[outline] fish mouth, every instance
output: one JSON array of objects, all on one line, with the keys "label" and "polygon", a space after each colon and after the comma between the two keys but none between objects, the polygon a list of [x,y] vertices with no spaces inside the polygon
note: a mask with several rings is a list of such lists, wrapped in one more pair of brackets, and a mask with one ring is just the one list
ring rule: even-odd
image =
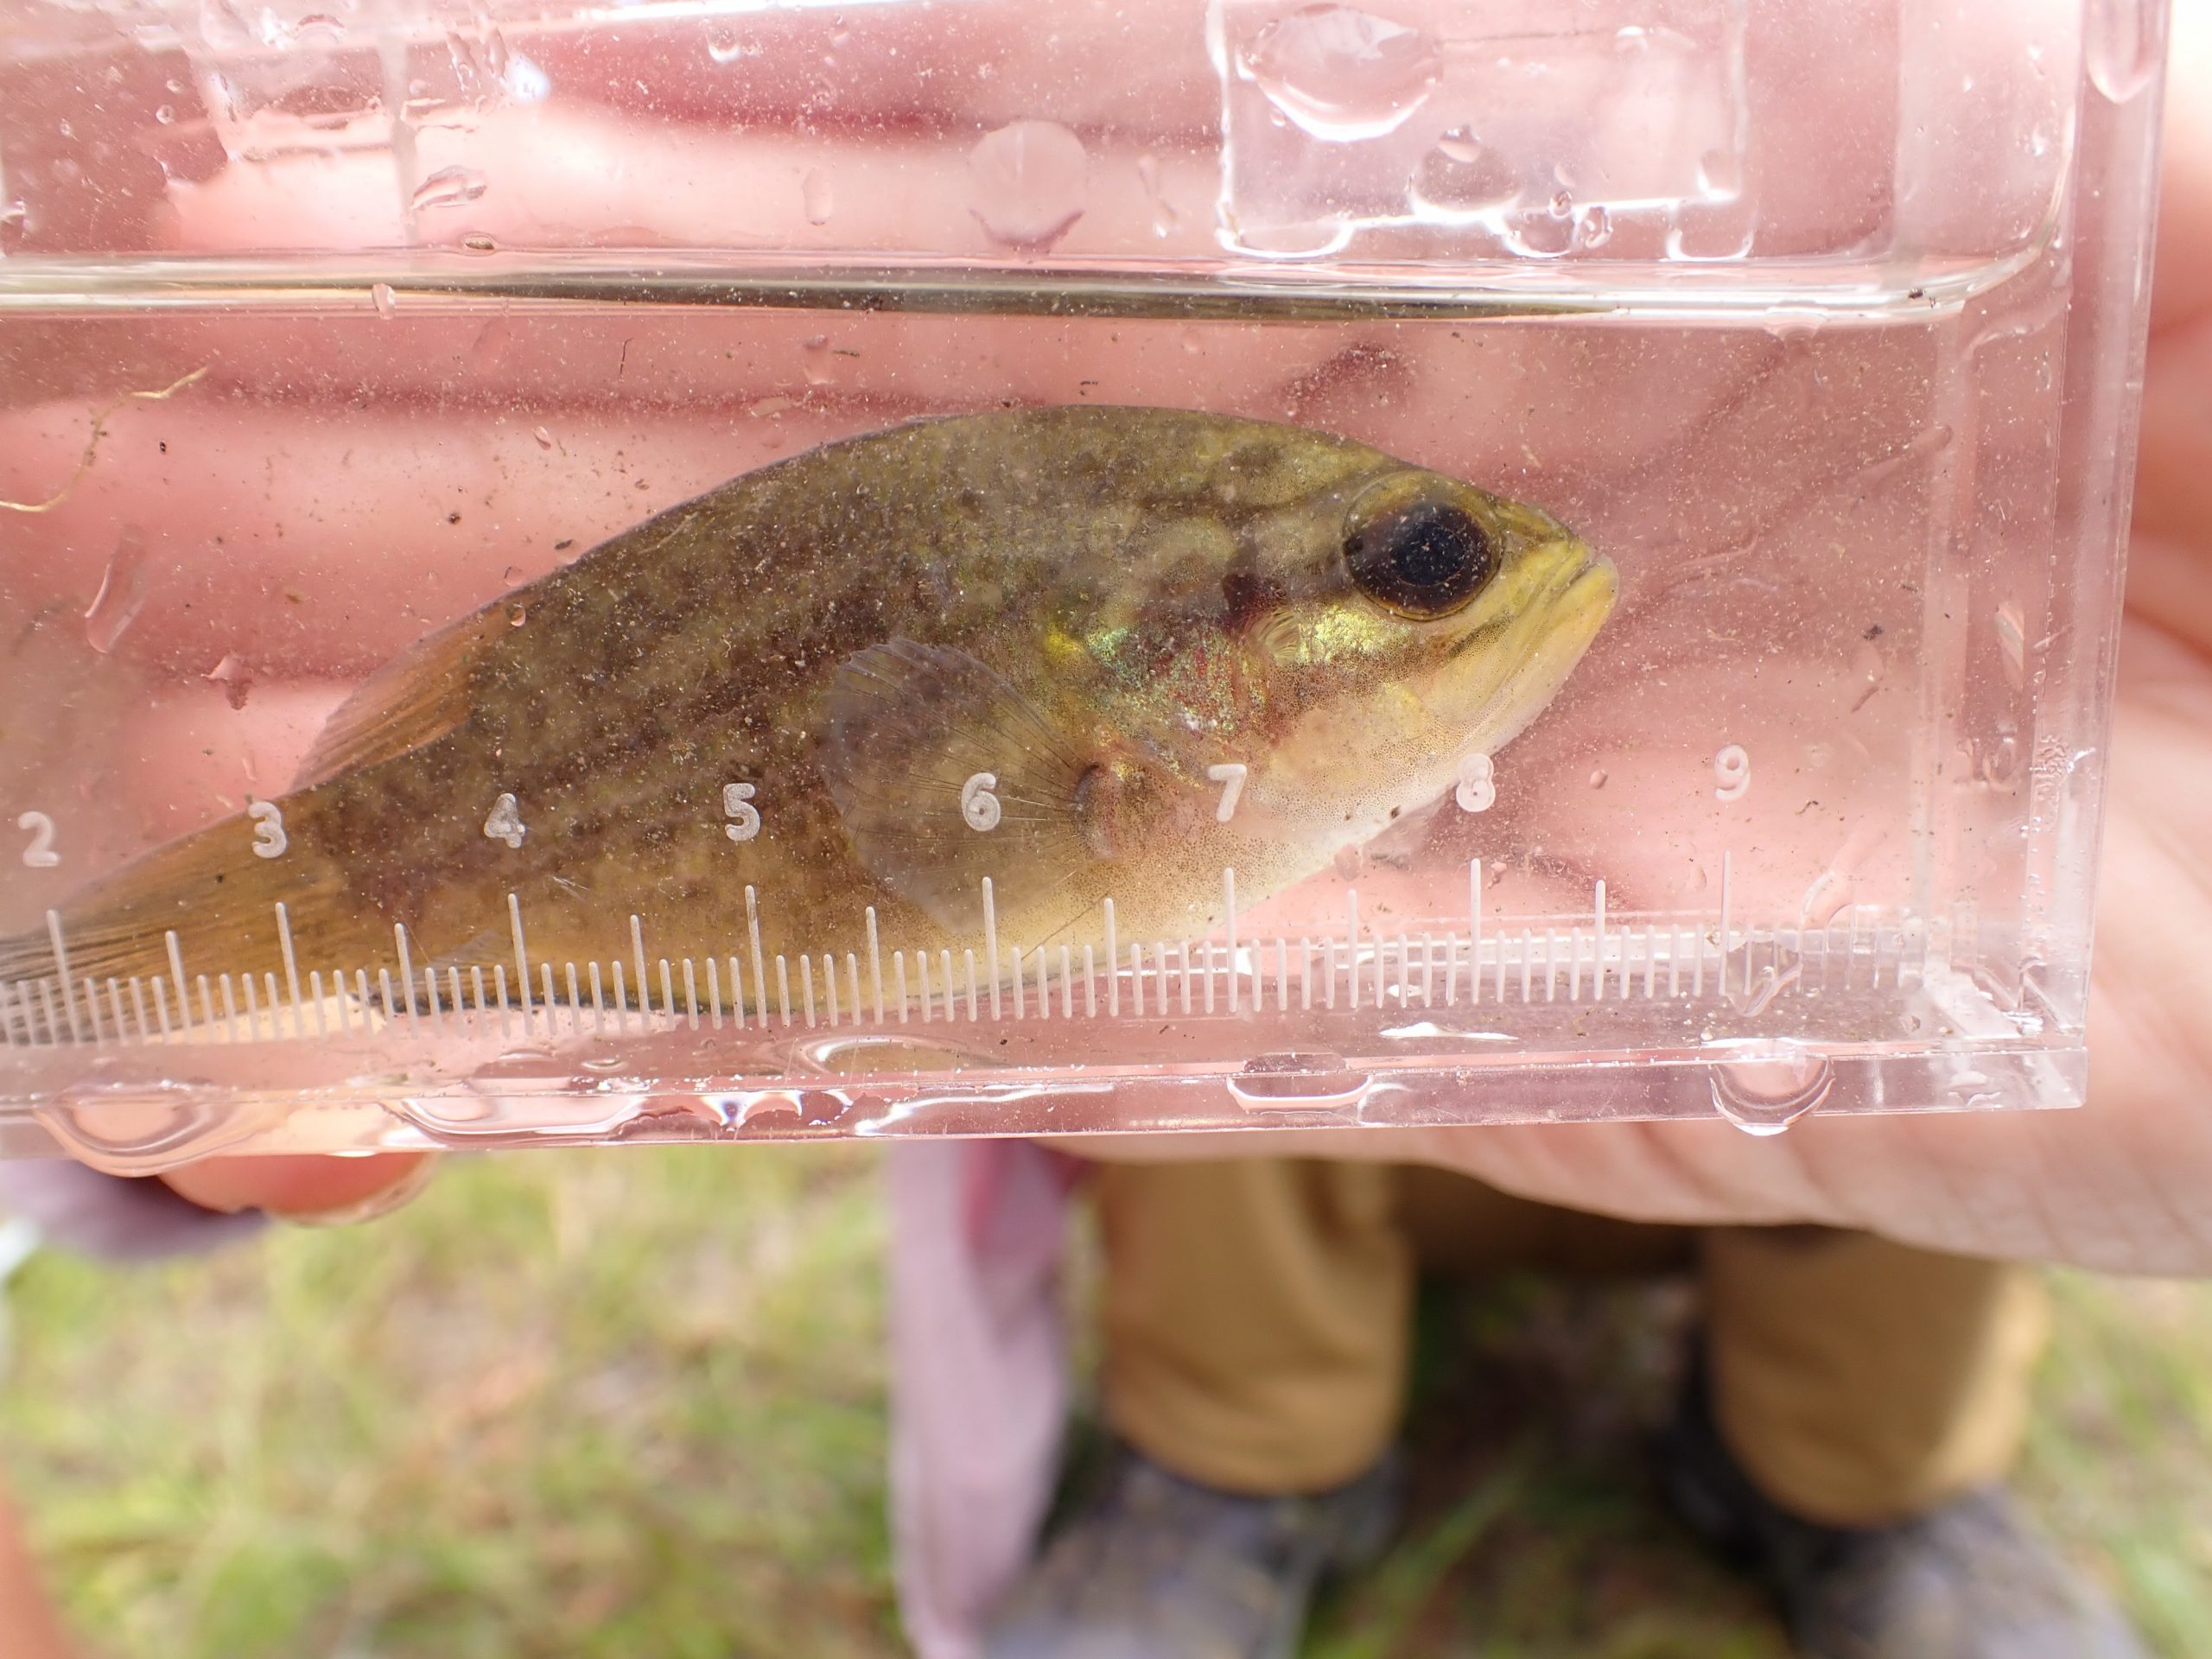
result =
[{"label": "fish mouth", "polygon": [[[1471,709],[1462,702],[1459,720],[1435,709],[1466,734],[1463,748],[1489,753],[1510,741],[1541,713],[1581,659],[1612,609],[1619,592],[1619,575],[1613,563],[1572,537],[1561,537],[1546,550],[1560,557],[1560,568],[1500,639],[1470,639],[1465,648],[1504,650],[1513,666],[1490,682],[1488,690]],[[1449,674],[1437,686],[1446,700],[1457,700]]]}]

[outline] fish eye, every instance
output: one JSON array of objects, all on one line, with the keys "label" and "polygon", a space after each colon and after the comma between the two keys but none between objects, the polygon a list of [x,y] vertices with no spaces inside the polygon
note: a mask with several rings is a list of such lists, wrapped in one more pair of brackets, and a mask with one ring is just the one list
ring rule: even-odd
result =
[{"label": "fish eye", "polygon": [[1490,537],[1471,514],[1449,501],[1416,499],[1363,514],[1356,506],[1343,547],[1350,575],[1362,589],[1389,609],[1424,620],[1446,615],[1470,601],[1496,575],[1498,561]]}]

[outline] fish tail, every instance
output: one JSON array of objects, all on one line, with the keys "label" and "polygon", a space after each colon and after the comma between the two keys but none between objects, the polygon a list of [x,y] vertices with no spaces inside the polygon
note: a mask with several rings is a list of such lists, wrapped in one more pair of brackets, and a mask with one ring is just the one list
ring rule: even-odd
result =
[{"label": "fish tail", "polygon": [[177,976],[181,963],[188,984],[200,975],[286,973],[285,936],[293,934],[296,957],[331,933],[343,891],[343,874],[334,863],[296,842],[282,858],[257,857],[251,825],[232,818],[167,844],[92,884],[49,918],[46,925],[0,939],[0,993],[28,1008],[43,981],[73,1018],[57,1037],[76,1030],[76,1006],[88,982],[143,980],[166,982],[171,994],[185,994]]}]

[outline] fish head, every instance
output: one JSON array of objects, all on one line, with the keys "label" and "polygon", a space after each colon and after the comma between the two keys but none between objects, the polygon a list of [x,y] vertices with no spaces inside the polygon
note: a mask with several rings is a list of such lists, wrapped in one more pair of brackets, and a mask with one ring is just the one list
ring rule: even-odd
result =
[{"label": "fish head", "polygon": [[1241,651],[1261,691],[1252,731],[1254,803],[1287,818],[1329,827],[1338,839],[1362,840],[1447,790],[1467,755],[1493,753],[1543,710],[1590,646],[1618,594],[1615,567],[1549,514],[1446,475],[1377,457],[1378,464],[1309,499],[1302,521],[1290,515],[1253,552],[1273,572],[1273,600],[1246,626]]}]

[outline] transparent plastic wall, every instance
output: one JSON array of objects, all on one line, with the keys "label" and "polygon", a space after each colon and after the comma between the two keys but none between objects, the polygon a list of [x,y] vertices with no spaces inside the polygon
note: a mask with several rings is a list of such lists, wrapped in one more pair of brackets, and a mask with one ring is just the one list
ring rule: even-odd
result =
[{"label": "transparent plastic wall", "polygon": [[[2059,1106],[2079,1100],[2093,882],[2144,299],[2162,10],[2149,0],[1809,5],[1771,0],[1051,5],[979,0],[552,6],[26,1],[0,13],[0,1142],[149,1170],[210,1149],[1724,1115],[1760,1132],[1823,1112]],[[1489,502],[1389,554],[1370,478],[1395,500]],[[1291,490],[1356,444],[1414,469]],[[1495,693],[1481,709],[1443,695],[1439,639]],[[1392,591],[1445,558],[1459,611]]]}]

